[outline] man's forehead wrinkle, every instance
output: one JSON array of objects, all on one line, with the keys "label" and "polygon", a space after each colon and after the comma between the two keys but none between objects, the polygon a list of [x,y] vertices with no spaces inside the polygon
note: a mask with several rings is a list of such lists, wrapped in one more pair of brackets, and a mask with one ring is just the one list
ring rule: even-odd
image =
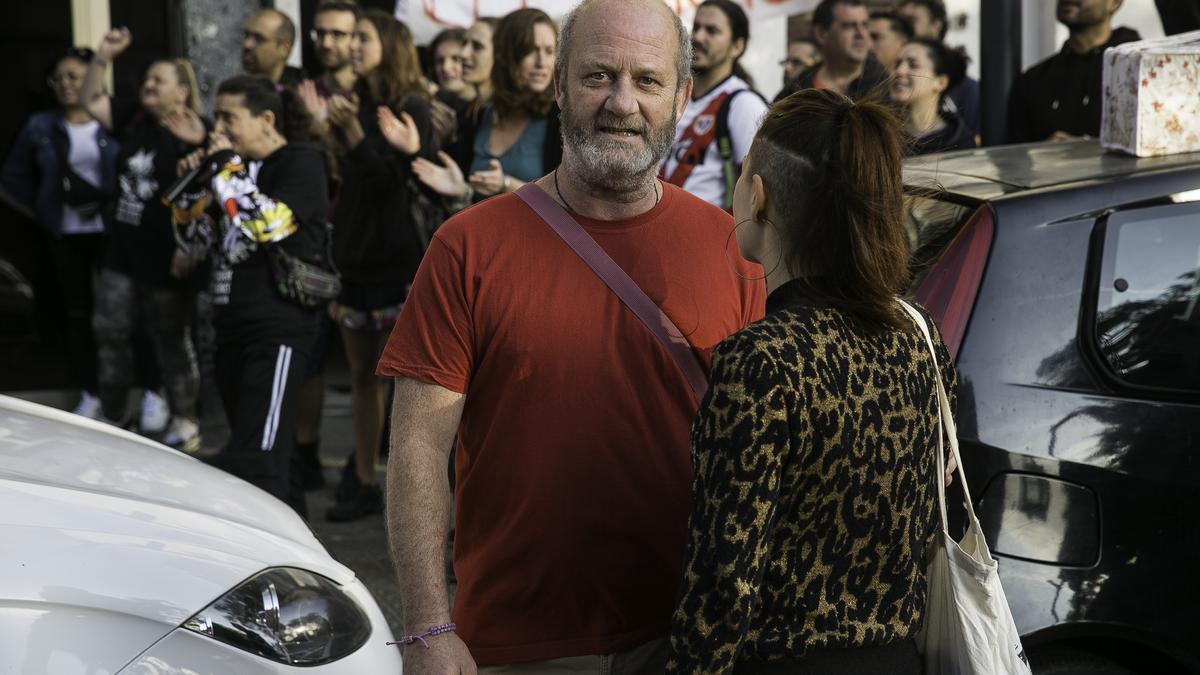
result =
[{"label": "man's forehead wrinkle", "polygon": [[661,41],[655,42],[637,37],[622,36],[598,31],[585,36],[581,35],[580,45],[588,45],[579,62],[592,67],[601,66],[608,68],[627,68],[634,71],[665,71],[674,69],[674,55]]},{"label": "man's forehead wrinkle", "polygon": [[660,73],[673,72],[673,65],[664,59],[640,58],[625,51],[614,48],[606,48],[597,46],[591,49],[587,55],[581,60],[581,64],[587,69],[618,70],[628,70],[635,73],[649,72]]}]

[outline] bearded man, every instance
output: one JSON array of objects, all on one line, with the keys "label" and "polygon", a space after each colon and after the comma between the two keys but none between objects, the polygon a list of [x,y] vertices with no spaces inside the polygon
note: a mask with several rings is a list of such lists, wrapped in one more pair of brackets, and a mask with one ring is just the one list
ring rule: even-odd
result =
[{"label": "bearded man", "polygon": [[1030,68],[1015,81],[1009,95],[1006,139],[1008,143],[1021,143],[1048,140],[1067,140],[1099,136],[1102,117],[1102,89],[1104,52],[1108,48],[1140,39],[1139,33],[1129,28],[1112,28],[1113,16],[1122,4],[1122,0],[1057,0],[1056,18],[1069,29],[1069,35],[1060,52]]},{"label": "bearded man", "polygon": [[750,39],[749,19],[740,5],[732,0],[704,0],[697,8],[692,31],[693,79],[692,95],[678,122],[673,145],[660,170],[660,177],[713,204],[732,212],[733,191],[743,162],[767,108],[766,100],[753,89],[753,79],[740,63]]},{"label": "bearded man", "polygon": [[[688,380],[653,334],[517,194],[502,194],[451,217],[435,234],[379,365],[379,374],[396,377],[387,496],[389,536],[403,598],[405,673],[546,672],[664,672],[673,603],[681,575],[691,487],[690,425],[699,404]],[[729,214],[655,177],[692,90],[689,35],[662,0],[586,0],[563,21],[555,70],[555,93],[562,112],[563,157],[558,169],[532,184],[560,204],[686,335],[691,351],[706,370],[715,344],[763,315],[764,291],[760,269],[722,251],[734,227]],[[443,561],[450,515],[446,461],[457,436],[454,569],[459,584],[453,611],[449,605]]]}]

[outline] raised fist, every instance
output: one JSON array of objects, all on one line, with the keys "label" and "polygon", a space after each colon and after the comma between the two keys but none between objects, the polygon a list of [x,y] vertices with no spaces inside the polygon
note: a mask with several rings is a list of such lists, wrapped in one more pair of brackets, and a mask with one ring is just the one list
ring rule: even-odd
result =
[{"label": "raised fist", "polygon": [[96,50],[96,54],[102,58],[110,61],[128,48],[132,41],[132,36],[129,30],[123,26],[109,31],[102,37],[101,41]]}]

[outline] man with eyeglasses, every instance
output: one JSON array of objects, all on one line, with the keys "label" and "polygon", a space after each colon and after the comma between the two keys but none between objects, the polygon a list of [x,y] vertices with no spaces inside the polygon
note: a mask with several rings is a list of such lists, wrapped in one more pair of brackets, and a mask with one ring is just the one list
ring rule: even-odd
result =
[{"label": "man with eyeglasses", "polygon": [[263,76],[278,84],[293,86],[305,79],[305,74],[301,69],[287,65],[287,60],[295,41],[296,33],[294,24],[288,16],[275,9],[267,8],[259,11],[248,20],[243,30],[242,55],[243,71],[248,74]]},{"label": "man with eyeglasses", "polygon": [[323,68],[323,72],[316,82],[317,91],[323,99],[336,94],[348,95],[353,90],[356,78],[351,66],[350,53],[352,37],[361,11],[356,3],[342,0],[330,0],[320,4],[317,8],[310,37],[313,41],[318,60]]},{"label": "man with eyeglasses", "polygon": [[[323,71],[318,80],[304,80],[296,89],[305,107],[323,132],[328,130],[328,99],[336,94],[351,99],[357,78],[352,69],[350,56],[351,42],[361,11],[357,3],[347,0],[325,0],[317,6],[310,36]],[[324,391],[323,366],[335,329],[327,314],[319,313],[317,338],[300,388],[296,429],[296,455],[300,477],[305,489],[318,489],[325,484],[319,459],[320,427]],[[323,134],[327,149],[336,154],[339,150],[331,134]]]},{"label": "man with eyeglasses", "polygon": [[807,70],[818,64],[821,59],[820,49],[816,42],[809,38],[798,38],[790,41],[787,48],[787,56],[780,63],[784,70],[784,86],[794,83]]}]

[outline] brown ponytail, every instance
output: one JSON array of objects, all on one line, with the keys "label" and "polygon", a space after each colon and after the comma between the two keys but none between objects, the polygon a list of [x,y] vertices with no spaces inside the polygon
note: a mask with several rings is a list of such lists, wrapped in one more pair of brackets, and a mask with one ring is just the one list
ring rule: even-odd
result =
[{"label": "brown ponytail", "polygon": [[889,108],[872,98],[855,102],[834,91],[809,89],[797,92],[770,107],[751,149],[751,171],[761,176],[785,243],[784,260],[793,276],[804,279],[811,294],[872,324],[903,327],[894,300],[907,281],[908,244],[903,215],[901,121]]}]

